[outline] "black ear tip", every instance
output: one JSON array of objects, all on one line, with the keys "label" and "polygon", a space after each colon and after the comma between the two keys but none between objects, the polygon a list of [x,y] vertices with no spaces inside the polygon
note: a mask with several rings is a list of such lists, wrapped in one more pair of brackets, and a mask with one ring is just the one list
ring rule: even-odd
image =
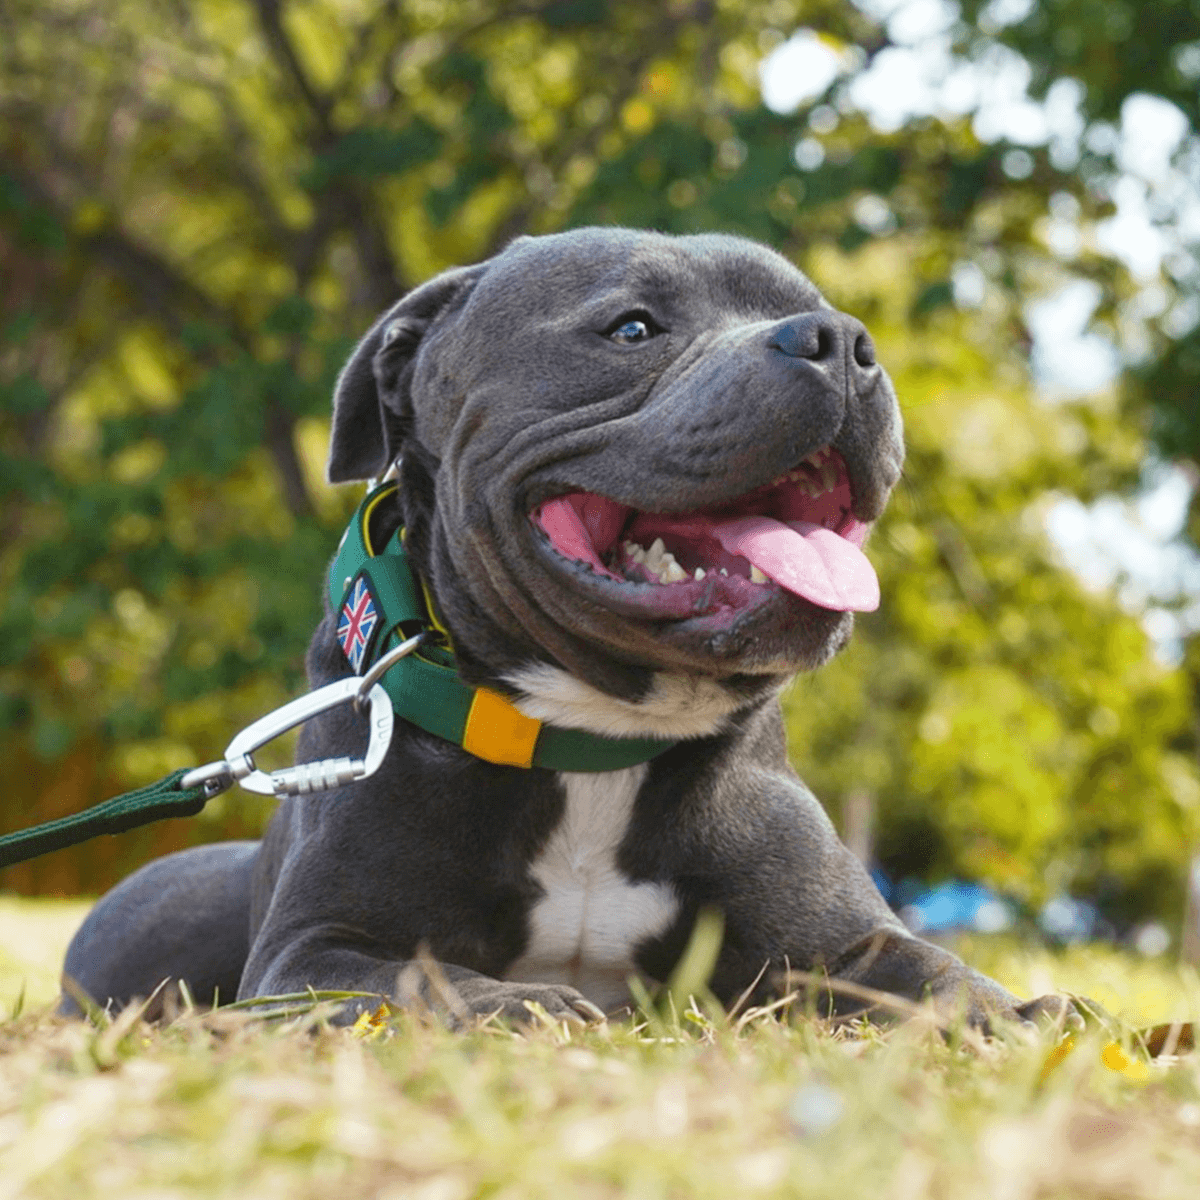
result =
[{"label": "black ear tip", "polygon": [[399,452],[405,430],[402,398],[396,395],[405,365],[411,360],[427,330],[457,295],[462,295],[486,268],[486,263],[473,267],[452,269],[414,289],[378,320],[359,343],[338,378],[334,392],[334,409],[327,477],[333,484],[378,477]]},{"label": "black ear tip", "polygon": [[380,403],[372,360],[379,337],[369,334],[343,369],[335,387],[334,408],[327,472],[329,482],[338,483],[366,479],[377,475],[386,464],[387,452]]},{"label": "black ear tip", "polygon": [[382,474],[388,464],[381,447],[360,446],[347,452],[346,448],[333,438],[326,467],[326,475],[328,482],[335,484],[357,482],[378,477]]}]

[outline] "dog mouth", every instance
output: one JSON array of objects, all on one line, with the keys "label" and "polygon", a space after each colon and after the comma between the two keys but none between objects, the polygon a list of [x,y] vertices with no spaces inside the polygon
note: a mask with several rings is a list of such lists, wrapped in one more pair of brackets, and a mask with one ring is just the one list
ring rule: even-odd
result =
[{"label": "dog mouth", "polygon": [[593,492],[573,492],[541,502],[529,516],[559,557],[582,565],[605,593],[625,611],[663,618],[683,618],[750,607],[781,590],[830,611],[873,611],[880,602],[878,578],[861,548],[870,526],[852,516],[853,497],[845,462],[837,451],[824,445],[775,480],[715,506],[678,513],[646,512]]}]

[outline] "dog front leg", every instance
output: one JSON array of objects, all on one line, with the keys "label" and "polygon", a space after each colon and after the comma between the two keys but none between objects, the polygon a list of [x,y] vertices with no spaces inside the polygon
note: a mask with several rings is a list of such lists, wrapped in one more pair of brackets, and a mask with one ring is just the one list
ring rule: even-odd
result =
[{"label": "dog front leg", "polygon": [[[873,1005],[869,997],[853,992],[854,986],[919,1002],[930,998],[942,1018],[963,1020],[970,1025],[988,1032],[993,1019],[1043,1022],[1057,1020],[1070,1003],[1065,997],[1051,995],[1024,1002],[991,979],[966,965],[949,951],[905,932],[885,927],[863,939],[830,964],[829,1000],[834,1012],[843,1013],[867,1010]],[[852,985],[839,993],[838,980]]]},{"label": "dog front leg", "polygon": [[528,1024],[534,1016],[529,1004],[542,1007],[551,1017],[580,1023],[603,1019],[605,1014],[576,990],[566,985],[505,982],[462,966],[436,961],[427,954],[406,960],[373,953],[349,944],[344,931],[321,929],[302,934],[273,954],[259,949],[252,953],[242,978],[238,999],[294,994],[308,990],[361,992],[367,995],[344,1002],[332,1020],[337,1024],[351,1024],[365,1011],[374,1011],[383,1001],[402,1007],[421,1007],[441,1013],[452,1027],[462,1028],[493,1016],[515,1024]]},{"label": "dog front leg", "polygon": [[[895,1015],[874,993],[884,993],[917,1003],[930,998],[945,1020],[960,1016],[973,1026],[986,1029],[993,1019],[1026,1020],[1059,1015],[1067,1003],[1054,995],[1025,1003],[948,951],[911,934],[888,907],[865,868],[839,840],[829,819],[809,789],[779,780],[779,790],[737,809],[730,805],[719,811],[755,814],[756,839],[737,841],[738,827],[728,820],[710,844],[718,884],[709,889],[726,914],[726,938],[712,985],[716,994],[732,1000],[762,971],[759,995],[777,994],[787,967],[796,973],[789,983],[817,996],[819,1009],[840,1015],[868,1011],[880,1016]],[[738,846],[739,855],[721,854],[724,846]],[[751,888],[740,881],[753,878],[759,886]]]}]

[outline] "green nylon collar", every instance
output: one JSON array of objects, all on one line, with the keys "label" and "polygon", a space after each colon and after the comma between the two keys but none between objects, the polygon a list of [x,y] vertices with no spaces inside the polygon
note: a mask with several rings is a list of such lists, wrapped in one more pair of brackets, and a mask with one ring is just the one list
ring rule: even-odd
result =
[{"label": "green nylon collar", "polygon": [[[381,681],[400,717],[437,736],[461,746],[492,761],[510,761],[479,752],[478,744],[489,739],[478,737],[481,714],[493,711],[489,706],[476,706],[480,694],[514,713],[514,720],[532,726],[495,693],[469,687],[457,676],[451,645],[428,610],[420,583],[404,549],[400,529],[395,532],[380,553],[372,553],[369,524],[373,508],[398,485],[390,481],[368,494],[352,519],[330,570],[328,584],[330,602],[338,618],[338,637],[356,673],[364,674],[375,661],[402,641],[424,630],[430,635],[429,642],[391,667]],[[533,742],[531,760],[517,765],[581,772],[611,771],[649,761],[678,743],[668,740],[636,738],[613,739],[583,731],[543,725],[529,734]],[[364,621],[373,606],[376,618],[367,631]]]}]

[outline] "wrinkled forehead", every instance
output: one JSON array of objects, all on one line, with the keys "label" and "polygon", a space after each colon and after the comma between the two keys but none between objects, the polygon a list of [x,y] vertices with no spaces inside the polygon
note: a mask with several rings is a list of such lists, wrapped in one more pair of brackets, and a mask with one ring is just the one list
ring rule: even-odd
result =
[{"label": "wrinkled forehead", "polygon": [[727,235],[672,236],[619,229],[597,228],[516,241],[493,261],[475,289],[471,307],[479,311],[506,312],[518,305],[525,316],[537,319],[596,307],[599,311],[615,305],[643,306],[661,318],[683,309],[698,316],[709,310],[756,317],[784,316],[824,304],[815,286],[782,256],[759,244]]}]

